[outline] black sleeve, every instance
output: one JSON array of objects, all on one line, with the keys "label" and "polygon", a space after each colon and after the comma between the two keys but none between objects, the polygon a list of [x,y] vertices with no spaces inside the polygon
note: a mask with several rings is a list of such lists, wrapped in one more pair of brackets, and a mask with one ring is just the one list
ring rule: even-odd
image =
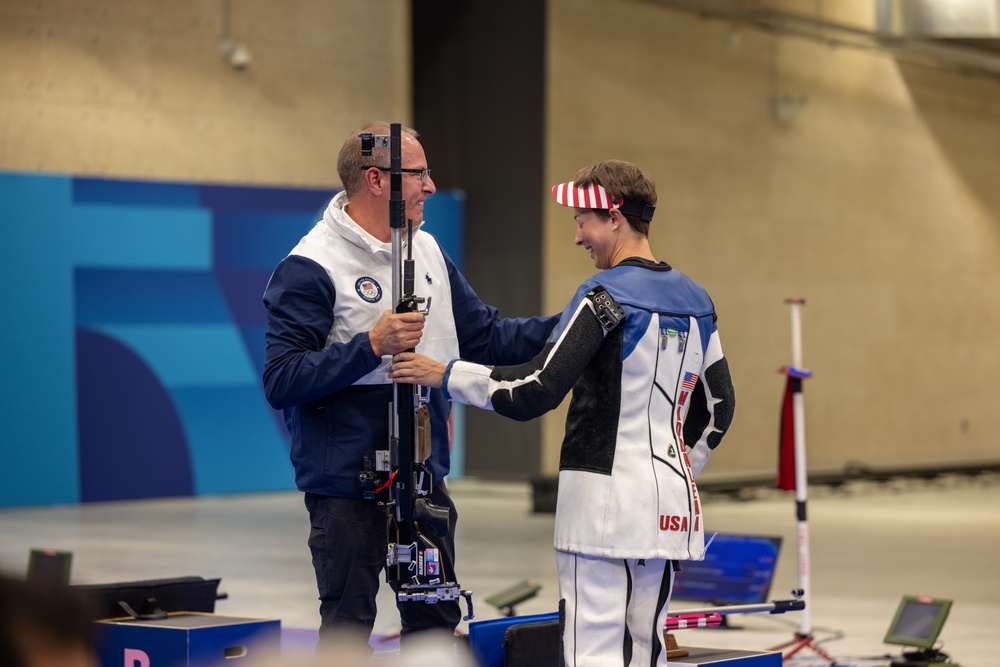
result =
[{"label": "black sleeve", "polygon": [[704,370],[703,377],[698,379],[695,389],[692,393],[691,400],[683,431],[684,442],[693,447],[704,438],[709,449],[714,449],[721,441],[731,424],[735,407],[735,392],[731,378],[727,360],[723,357]]},{"label": "black sleeve", "polygon": [[532,360],[523,364],[491,367],[458,360],[449,365],[443,385],[446,396],[451,400],[495,411],[510,418],[521,421],[533,419],[556,407],[575,384],[604,341],[606,332],[616,327],[624,316],[624,311],[599,286],[571,303],[564,312],[558,335],[546,344]]},{"label": "black sleeve", "polygon": [[516,420],[525,421],[535,418],[557,407],[571,389],[603,342],[605,332],[593,311],[588,308],[581,308],[559,339],[546,345],[536,358],[527,364],[494,368],[490,378],[501,384],[492,394],[493,409],[498,413]]}]

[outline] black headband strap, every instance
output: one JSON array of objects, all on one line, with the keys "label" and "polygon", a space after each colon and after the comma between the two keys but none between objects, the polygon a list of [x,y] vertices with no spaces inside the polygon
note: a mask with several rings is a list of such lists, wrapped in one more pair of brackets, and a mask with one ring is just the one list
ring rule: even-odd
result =
[{"label": "black headband strap", "polygon": [[624,198],[621,205],[617,207],[624,215],[628,216],[639,217],[640,219],[649,222],[652,218],[656,207],[634,199]]}]

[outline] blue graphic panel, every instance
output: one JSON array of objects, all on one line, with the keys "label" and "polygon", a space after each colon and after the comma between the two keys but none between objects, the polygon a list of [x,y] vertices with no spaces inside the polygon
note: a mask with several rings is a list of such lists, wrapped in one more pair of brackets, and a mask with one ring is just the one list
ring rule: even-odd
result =
[{"label": "blue graphic panel", "polygon": [[132,181],[128,183],[118,180],[95,178],[77,178],[71,180],[73,202],[80,204],[89,204],[108,205],[116,207],[149,207],[160,208],[177,207],[191,209],[200,209],[199,187],[188,184]]},{"label": "blue graphic panel", "polygon": [[81,501],[98,501],[188,495],[194,492],[191,464],[182,425],[169,393],[145,364],[126,346],[107,336],[84,329],[77,329],[77,386],[79,421]]},{"label": "blue graphic panel", "polygon": [[[261,386],[266,316],[260,299],[273,268],[319,218],[334,192],[322,189],[260,188],[0,173],[0,276],[5,286],[5,318],[0,340],[9,360],[0,376],[0,433],[0,506],[293,489],[287,434],[279,414],[266,405]],[[428,230],[435,234],[455,262],[461,263],[462,193],[440,193],[427,201]]]},{"label": "blue graphic panel", "polygon": [[212,266],[212,224],[209,212],[176,208],[128,207],[96,205],[74,206],[71,219],[57,221],[65,240],[69,242],[70,257],[74,266],[117,267],[207,270]]},{"label": "blue graphic panel", "polygon": [[283,427],[279,430],[279,420],[264,398],[261,390],[256,385],[221,387],[215,386],[174,388],[171,393],[186,426],[195,472],[195,491],[200,494],[216,494],[294,489],[292,466],[288,460],[287,445],[279,450],[273,446],[273,442],[285,443],[287,436]]},{"label": "blue graphic panel", "polygon": [[78,269],[75,273],[76,301],[75,299],[77,325],[88,324],[189,323],[224,323],[230,321],[228,307],[210,271],[177,271],[122,269]]},{"label": "blue graphic panel", "polygon": [[439,191],[425,201],[425,223],[422,228],[436,237],[442,248],[459,269],[463,269],[464,245],[464,214],[465,196],[463,191],[459,190]]},{"label": "blue graphic panel", "polygon": [[74,380],[74,331],[72,293],[73,241],[72,235],[73,209],[70,178],[0,174],[0,282],[4,291],[0,345],[4,356],[0,387],[0,505],[74,502],[79,499],[78,464],[76,448],[76,390]]}]

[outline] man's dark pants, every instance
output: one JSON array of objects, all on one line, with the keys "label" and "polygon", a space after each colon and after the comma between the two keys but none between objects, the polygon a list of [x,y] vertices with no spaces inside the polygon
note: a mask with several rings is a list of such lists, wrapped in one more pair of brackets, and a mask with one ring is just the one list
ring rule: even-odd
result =
[{"label": "man's dark pants", "polygon": [[[385,567],[388,537],[386,513],[376,502],[361,499],[329,497],[307,493],[304,500],[312,521],[309,542],[319,592],[321,621],[319,651],[337,647],[369,652],[368,643],[376,618],[376,597]],[[401,648],[418,633],[437,631],[450,639],[462,616],[458,601],[429,604],[421,601],[397,602],[401,620]],[[430,499],[433,504],[448,508],[450,517],[450,530],[445,537],[428,527],[423,527],[423,532],[440,551],[443,580],[454,581],[456,509],[443,482],[433,489]],[[393,583],[393,589],[398,591],[398,584]]]}]

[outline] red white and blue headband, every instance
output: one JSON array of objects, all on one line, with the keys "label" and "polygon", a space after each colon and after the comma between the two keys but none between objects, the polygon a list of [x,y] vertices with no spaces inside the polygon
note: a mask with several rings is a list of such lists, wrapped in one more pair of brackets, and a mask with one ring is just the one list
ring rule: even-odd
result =
[{"label": "red white and blue headband", "polygon": [[556,202],[564,206],[579,208],[610,210],[617,207],[624,215],[638,217],[643,220],[648,221],[652,219],[656,207],[637,200],[626,198],[612,198],[601,185],[593,183],[586,187],[579,188],[575,186],[575,181],[556,185],[552,187],[552,193]]}]

